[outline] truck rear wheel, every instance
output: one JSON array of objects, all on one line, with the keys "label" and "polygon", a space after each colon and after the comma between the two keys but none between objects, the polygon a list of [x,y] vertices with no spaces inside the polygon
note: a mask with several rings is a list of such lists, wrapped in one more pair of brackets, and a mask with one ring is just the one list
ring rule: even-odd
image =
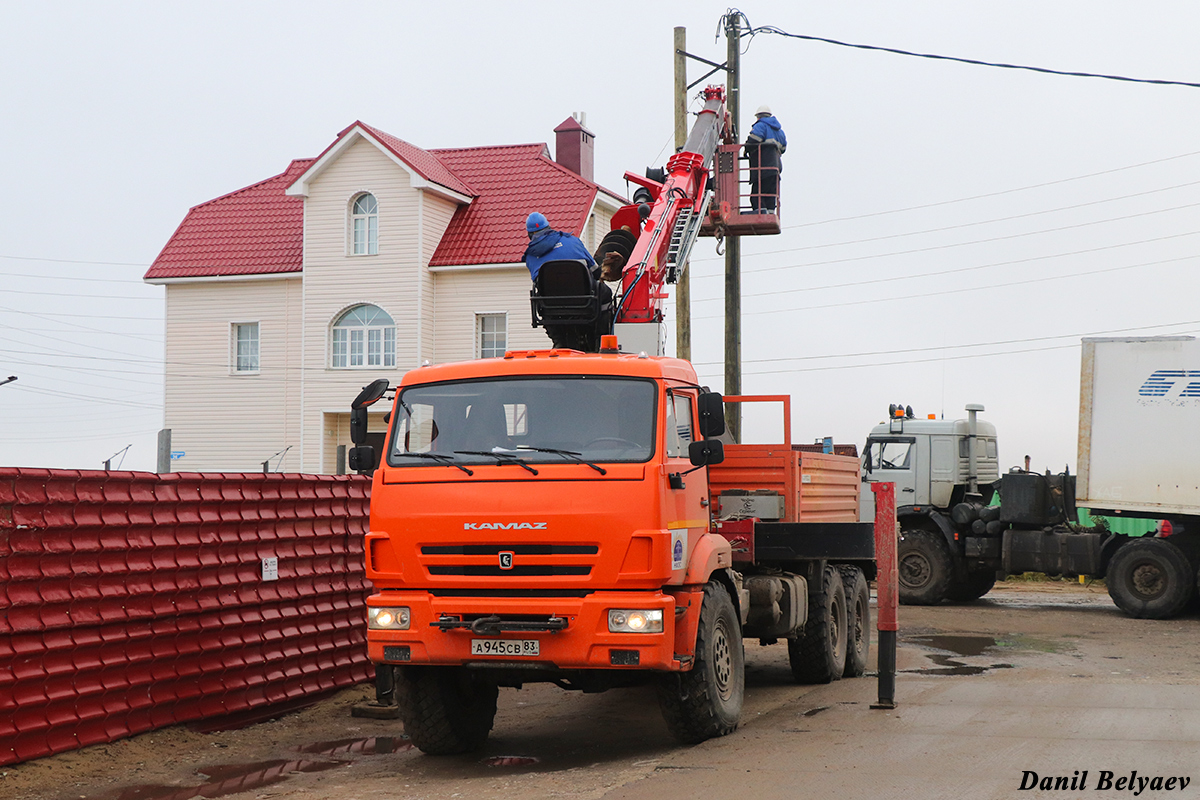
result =
[{"label": "truck rear wheel", "polygon": [[693,666],[689,672],[662,675],[657,686],[661,710],[670,732],[683,744],[693,744],[730,733],[738,727],[744,697],[744,656],[740,620],[728,591],[718,581],[710,581],[705,587],[700,616]]},{"label": "truck rear wheel", "polygon": [[951,601],[964,602],[975,600],[987,594],[993,587],[996,581],[995,572],[972,572],[962,581],[953,581],[947,591],[947,596]]},{"label": "truck rear wheel", "polygon": [[396,699],[405,730],[415,746],[428,755],[447,755],[474,751],[483,746],[492,727],[497,708],[498,689],[495,685],[461,667],[406,667],[397,670]]},{"label": "truck rear wheel", "polygon": [[1110,596],[1118,607],[1132,618],[1167,619],[1183,611],[1195,587],[1191,567],[1185,554],[1174,545],[1163,539],[1137,539],[1120,547],[1112,557],[1106,573],[1106,582]]},{"label": "truck rear wheel", "polygon": [[934,605],[946,598],[953,571],[949,549],[940,534],[920,529],[902,529],[897,552],[899,579],[899,598],[901,603],[908,605]]},{"label": "truck rear wheel", "polygon": [[829,683],[840,678],[845,670],[847,655],[847,616],[845,591],[840,573],[836,567],[826,566],[820,593],[810,592],[808,607],[809,616],[798,637],[788,640],[789,663],[795,680],[800,683],[810,684]]},{"label": "truck rear wheel", "polygon": [[845,667],[843,673],[843,677],[860,677],[865,673],[869,656],[870,634],[869,589],[865,576],[859,568],[847,565],[842,565],[838,567],[845,591],[847,627]]}]

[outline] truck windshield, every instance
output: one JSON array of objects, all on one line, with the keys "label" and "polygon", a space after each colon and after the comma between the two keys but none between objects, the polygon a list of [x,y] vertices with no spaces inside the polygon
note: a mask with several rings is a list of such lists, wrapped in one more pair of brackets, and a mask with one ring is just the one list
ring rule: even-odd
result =
[{"label": "truck windshield", "polygon": [[[428,466],[433,462],[421,454],[437,453],[454,460],[441,463],[496,464],[518,460],[530,464],[576,463],[580,460],[608,462],[646,462],[655,453],[657,386],[650,380],[584,376],[566,376],[465,381],[417,385],[399,391],[387,461],[390,466]],[[498,459],[489,453],[505,454]]]}]

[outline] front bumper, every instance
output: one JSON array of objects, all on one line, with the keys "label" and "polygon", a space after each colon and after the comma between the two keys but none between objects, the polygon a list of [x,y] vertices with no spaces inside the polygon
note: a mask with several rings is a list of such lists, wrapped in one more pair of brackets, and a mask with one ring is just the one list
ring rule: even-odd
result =
[{"label": "front bumper", "polygon": [[[496,666],[556,670],[631,668],[678,672],[690,668],[690,658],[677,659],[674,646],[676,633],[675,597],[661,592],[595,592],[583,597],[442,597],[419,591],[387,591],[369,597],[368,606],[404,606],[410,608],[411,620],[409,630],[368,630],[368,655],[374,663]],[[660,633],[613,633],[608,630],[608,609],[662,609],[664,630]],[[468,627],[447,627],[443,621],[448,618],[471,620],[487,617],[525,621],[562,620],[561,630],[516,630],[497,633],[479,625],[475,633]],[[471,655],[471,639],[537,639],[540,654],[529,657]]]}]

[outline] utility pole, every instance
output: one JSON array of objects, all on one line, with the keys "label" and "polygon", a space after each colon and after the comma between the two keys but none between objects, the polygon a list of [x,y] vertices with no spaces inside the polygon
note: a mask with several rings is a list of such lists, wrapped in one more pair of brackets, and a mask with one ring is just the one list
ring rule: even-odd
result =
[{"label": "utility pole", "polygon": [[[740,238],[735,235],[726,235],[725,240],[725,370],[724,391],[726,395],[741,395],[740,284]],[[725,18],[725,30],[727,38],[727,107],[731,123],[731,133],[734,141],[738,140],[740,99],[739,84],[740,32],[740,13],[728,13]],[[740,442],[741,403],[726,404],[726,422],[729,433],[734,442]],[[735,169],[735,180],[740,177]]]},{"label": "utility pole", "polygon": [[[674,99],[675,147],[677,152],[684,147],[688,135],[687,124],[686,27],[674,27]],[[676,287],[676,357],[691,361],[690,277],[690,273],[687,264],[683,264]]]}]

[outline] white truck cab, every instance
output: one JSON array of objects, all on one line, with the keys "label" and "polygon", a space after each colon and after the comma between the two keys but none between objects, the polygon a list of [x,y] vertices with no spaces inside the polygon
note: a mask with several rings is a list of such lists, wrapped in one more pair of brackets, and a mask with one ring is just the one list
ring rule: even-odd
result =
[{"label": "white truck cab", "polygon": [[[896,486],[896,505],[901,514],[913,508],[932,507],[944,511],[962,500],[969,490],[990,495],[991,485],[1000,476],[996,430],[995,426],[976,417],[982,406],[968,406],[969,418],[954,420],[913,418],[911,410],[897,409],[901,414],[875,426],[869,434],[864,451],[863,482],[893,482]],[[873,492],[861,492],[860,497],[860,519],[873,519]]]}]

